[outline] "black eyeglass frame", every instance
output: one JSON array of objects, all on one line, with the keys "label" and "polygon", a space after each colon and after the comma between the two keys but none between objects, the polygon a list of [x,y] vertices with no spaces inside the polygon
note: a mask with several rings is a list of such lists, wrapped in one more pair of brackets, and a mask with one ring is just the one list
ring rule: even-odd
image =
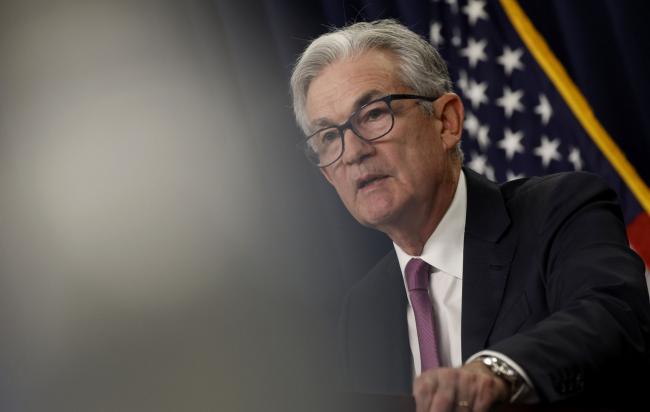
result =
[{"label": "black eyeglass frame", "polygon": [[[353,112],[343,124],[324,127],[319,129],[305,138],[298,144],[312,164],[320,168],[324,168],[330,166],[341,158],[345,150],[345,144],[344,133],[348,128],[359,138],[367,142],[371,142],[379,139],[390,133],[394,126],[395,122],[395,117],[391,103],[395,100],[422,100],[430,102],[437,100],[440,96],[436,97],[425,96],[410,94],[390,94],[371,101],[363,105]],[[371,139],[364,138],[354,127],[351,120],[360,112],[368,106],[381,101],[386,102],[391,115],[391,125],[385,133]],[[312,161],[307,154],[307,150],[310,150],[307,143],[311,138],[324,130],[333,128],[337,128],[338,136],[341,140],[341,150],[339,155],[332,161],[323,165],[319,165]]]}]

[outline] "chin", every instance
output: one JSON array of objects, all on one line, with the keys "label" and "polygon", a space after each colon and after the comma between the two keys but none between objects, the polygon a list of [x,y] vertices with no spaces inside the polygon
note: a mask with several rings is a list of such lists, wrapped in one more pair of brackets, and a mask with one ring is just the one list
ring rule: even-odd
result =
[{"label": "chin", "polygon": [[383,226],[387,223],[391,221],[394,214],[394,210],[390,209],[375,209],[373,210],[368,210],[355,216],[357,221],[364,226],[371,228],[377,229]]},{"label": "chin", "polygon": [[403,206],[401,200],[390,193],[380,192],[374,192],[370,196],[358,197],[348,208],[350,212],[357,221],[364,226],[377,229],[382,227],[393,220]]}]

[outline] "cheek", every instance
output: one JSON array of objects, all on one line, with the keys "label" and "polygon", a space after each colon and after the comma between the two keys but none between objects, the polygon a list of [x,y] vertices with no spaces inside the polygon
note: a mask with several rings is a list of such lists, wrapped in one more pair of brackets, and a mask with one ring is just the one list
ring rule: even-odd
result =
[{"label": "cheek", "polygon": [[419,151],[414,150],[409,152],[407,156],[402,159],[400,171],[398,175],[398,181],[402,189],[411,195],[427,189],[431,184],[431,175],[435,174],[436,164],[439,161],[431,151],[421,147]]},{"label": "cheek", "polygon": [[354,191],[351,185],[342,173],[336,173],[336,171],[329,175],[328,181],[332,184],[340,198],[346,206],[350,205],[354,195]]}]

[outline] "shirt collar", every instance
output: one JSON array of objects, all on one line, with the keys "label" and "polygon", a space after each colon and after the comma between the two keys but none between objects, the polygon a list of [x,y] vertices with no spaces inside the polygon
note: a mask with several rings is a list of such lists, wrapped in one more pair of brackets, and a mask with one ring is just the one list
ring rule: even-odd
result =
[{"label": "shirt collar", "polygon": [[[465,176],[461,169],[458,184],[451,203],[438,225],[425,244],[420,258],[434,267],[462,280],[463,266],[464,235],[466,219],[467,203],[467,192]],[[404,252],[397,244],[393,243],[403,275],[406,264],[413,257]]]}]

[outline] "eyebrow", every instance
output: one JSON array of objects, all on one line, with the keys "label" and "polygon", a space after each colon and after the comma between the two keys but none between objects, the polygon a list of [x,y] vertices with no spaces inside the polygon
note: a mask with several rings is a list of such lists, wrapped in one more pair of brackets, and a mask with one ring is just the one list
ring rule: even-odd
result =
[{"label": "eyebrow", "polygon": [[[379,97],[386,93],[375,89],[366,92],[356,99],[353,105],[352,112],[353,113],[366,104]],[[333,121],[326,117],[322,117],[317,119],[312,123],[314,131],[325,127],[337,125]]]}]

